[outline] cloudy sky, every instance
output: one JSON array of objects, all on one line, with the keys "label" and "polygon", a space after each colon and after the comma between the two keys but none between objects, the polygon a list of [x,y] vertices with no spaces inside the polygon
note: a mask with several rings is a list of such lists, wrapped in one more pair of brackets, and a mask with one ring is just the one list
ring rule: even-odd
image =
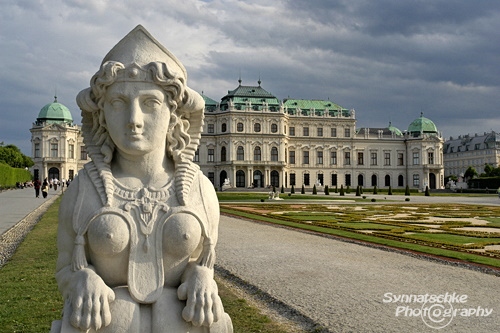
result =
[{"label": "cloudy sky", "polygon": [[500,130],[500,2],[495,0],[464,1],[340,0],[159,0],[137,1],[93,0],[1,0],[0,6],[0,142],[18,145],[26,155],[31,156],[30,129],[40,109],[57,95],[59,101],[70,109],[76,122],[80,123],[80,113],[75,102],[76,93],[88,86],[104,55],[124,36],[138,24],[142,24],[162,43],[184,63],[189,75],[188,85],[218,101],[237,85],[240,74],[244,85],[256,85],[260,77],[262,87],[279,98],[329,99],[344,107],[356,109],[357,127],[385,127],[390,122],[403,131],[423,111],[425,117],[432,119],[445,137]]}]

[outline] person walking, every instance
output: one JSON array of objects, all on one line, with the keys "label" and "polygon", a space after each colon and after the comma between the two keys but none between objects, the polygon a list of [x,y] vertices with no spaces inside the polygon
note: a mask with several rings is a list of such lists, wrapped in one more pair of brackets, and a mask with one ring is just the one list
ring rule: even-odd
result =
[{"label": "person walking", "polygon": [[41,183],[39,179],[37,177],[34,182],[34,186],[36,198],[39,198]]},{"label": "person walking", "polygon": [[47,198],[49,188],[49,184],[47,180],[47,178],[45,178],[43,183],[42,186],[42,192],[43,198]]}]

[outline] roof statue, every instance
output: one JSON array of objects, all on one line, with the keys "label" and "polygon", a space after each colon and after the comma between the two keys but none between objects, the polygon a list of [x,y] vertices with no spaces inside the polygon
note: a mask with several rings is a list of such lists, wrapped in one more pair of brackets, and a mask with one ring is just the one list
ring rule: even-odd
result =
[{"label": "roof statue", "polygon": [[184,66],[140,24],[127,35],[105,56],[97,73],[91,78],[90,87],[78,93],[77,102],[82,111],[82,130],[86,148],[92,160],[81,170],[64,195],[59,212],[57,282],[65,302],[62,319],[52,323],[51,333],[82,332],[120,332],[233,333],[231,320],[224,310],[214,278],[215,248],[218,236],[219,206],[213,186],[192,161],[202,132],[204,99],[187,86],[187,74]]}]

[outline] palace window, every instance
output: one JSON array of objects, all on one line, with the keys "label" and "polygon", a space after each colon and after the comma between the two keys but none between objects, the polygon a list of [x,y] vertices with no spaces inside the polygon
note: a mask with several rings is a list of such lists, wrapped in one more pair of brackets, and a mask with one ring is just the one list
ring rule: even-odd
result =
[{"label": "palace window", "polygon": [[199,150],[198,148],[195,152],[194,158],[193,161],[195,162],[199,162]]},{"label": "palace window", "polygon": [[244,124],[240,122],[238,123],[237,124],[237,131],[239,132],[243,132],[244,126],[242,125]]},{"label": "palace window", "polygon": [[37,158],[41,157],[40,150],[40,143],[35,143],[34,146],[34,157]]},{"label": "palace window", "polygon": [[227,131],[227,124],[225,123],[224,122],[221,126],[221,132],[224,133]]},{"label": "palace window", "polygon": [[292,173],[291,175],[290,173],[290,185],[293,186],[291,185],[295,186],[296,184],[296,174]]},{"label": "palace window", "polygon": [[309,164],[309,151],[303,151],[303,164]]},{"label": "palace window", "polygon": [[208,149],[208,162],[214,162],[214,149],[210,149],[212,148]]},{"label": "palace window", "polygon": [[53,143],[49,146],[51,146],[51,157],[58,157],[58,145],[57,143]]},{"label": "palace window", "polygon": [[428,155],[428,164],[434,164],[434,154],[433,152],[429,152]]},{"label": "palace window", "polygon": [[344,155],[344,165],[349,165],[351,164],[350,157],[350,152],[345,152]]},{"label": "palace window", "polygon": [[402,153],[398,153],[398,166],[403,166],[404,164],[404,154]]},{"label": "palace window", "polygon": [[255,146],[254,153],[254,161],[261,161],[261,149],[258,145],[256,148]]},{"label": "palace window", "polygon": [[271,150],[271,161],[278,161],[278,151],[277,147],[272,147]]},{"label": "palace window", "polygon": [[323,164],[323,151],[317,151],[317,164]]},{"label": "palace window", "polygon": [[323,128],[321,127],[319,128],[317,128],[317,135],[318,137],[322,137],[323,135]]},{"label": "palace window", "polygon": [[330,155],[330,164],[332,165],[336,165],[337,163],[337,152],[332,151]]},{"label": "palace window", "polygon": [[418,174],[414,174],[413,177],[413,186],[418,187],[420,184],[420,179]]},{"label": "palace window", "polygon": [[370,164],[373,165],[377,165],[377,153],[375,152],[373,152],[369,155],[371,156],[371,160]]},{"label": "palace window", "polygon": [[345,128],[344,131],[344,137],[348,138],[349,136],[350,138],[350,128]]},{"label": "palace window", "polygon": [[244,150],[243,146],[238,146],[237,151],[237,160],[243,161],[244,159]]},{"label": "palace window", "polygon": [[305,186],[309,186],[310,184],[310,174],[306,173],[304,175],[304,184]]},{"label": "palace window", "polygon": [[419,152],[413,152],[413,165],[418,165],[420,164],[419,159]]},{"label": "palace window", "polygon": [[74,152],[75,147],[74,144],[69,144],[68,149],[69,156],[67,156],[71,159],[74,159],[75,157],[75,150]]},{"label": "palace window", "polygon": [[86,146],[81,146],[80,149],[80,160],[87,160],[88,155],[87,154],[85,147]]},{"label": "palace window", "polygon": [[207,132],[210,133],[214,133],[214,124],[208,124],[207,127]]},{"label": "palace window", "polygon": [[391,164],[390,153],[386,152],[385,154],[384,152],[384,165],[386,166],[390,166]]},{"label": "palace window", "polygon": [[255,123],[254,126],[254,132],[260,132],[261,130],[261,124],[259,123]]},{"label": "palace window", "polygon": [[289,151],[289,160],[290,162],[288,163],[292,164],[295,164],[295,151]]},{"label": "palace window", "polygon": [[332,127],[331,130],[331,137],[337,137],[337,128]]},{"label": "palace window", "polygon": [[289,127],[289,130],[290,136],[295,136],[295,127]]},{"label": "palace window", "polygon": [[303,127],[303,136],[309,136],[309,127]]},{"label": "palace window", "polygon": [[276,124],[271,124],[271,131],[272,133],[276,133],[278,130],[278,125]]},{"label": "palace window", "polygon": [[215,184],[215,173],[213,172],[208,172],[208,179],[213,183],[211,184]]},{"label": "palace window", "polygon": [[226,147],[222,147],[221,150],[221,162],[225,162],[227,157],[226,155],[227,155],[226,151]]},{"label": "palace window", "polygon": [[338,178],[337,174],[332,174],[331,177],[331,185],[333,186],[337,186],[337,178]]},{"label": "palace window", "polygon": [[358,152],[358,165],[364,165],[364,153],[362,152]]},{"label": "palace window", "polygon": [[345,174],[345,185],[347,186],[351,186],[351,174]]}]

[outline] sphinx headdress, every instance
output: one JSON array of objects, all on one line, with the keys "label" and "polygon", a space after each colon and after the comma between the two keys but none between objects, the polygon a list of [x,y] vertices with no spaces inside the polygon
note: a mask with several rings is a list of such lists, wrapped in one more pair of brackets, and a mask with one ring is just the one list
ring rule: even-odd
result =
[{"label": "sphinx headdress", "polygon": [[112,180],[109,164],[114,146],[102,125],[103,121],[103,114],[99,111],[102,104],[101,99],[107,87],[116,81],[131,81],[152,82],[160,85],[165,89],[170,101],[175,107],[172,117],[177,117],[176,121],[170,124],[180,128],[169,130],[170,135],[178,133],[178,137],[174,138],[175,145],[168,148],[169,153],[172,157],[176,166],[175,183],[177,196],[183,206],[186,202],[193,179],[199,169],[192,161],[199,144],[203,127],[204,107],[204,100],[200,95],[187,86],[187,74],[185,68],[175,56],[163,46],[142,26],[138,25],[112,48],[102,61],[100,69],[91,79],[91,87],[80,92],[76,100],[82,111],[82,129],[84,141],[88,152],[95,165],[94,174],[98,174],[103,186],[98,190],[104,205],[111,205],[113,189]]}]

